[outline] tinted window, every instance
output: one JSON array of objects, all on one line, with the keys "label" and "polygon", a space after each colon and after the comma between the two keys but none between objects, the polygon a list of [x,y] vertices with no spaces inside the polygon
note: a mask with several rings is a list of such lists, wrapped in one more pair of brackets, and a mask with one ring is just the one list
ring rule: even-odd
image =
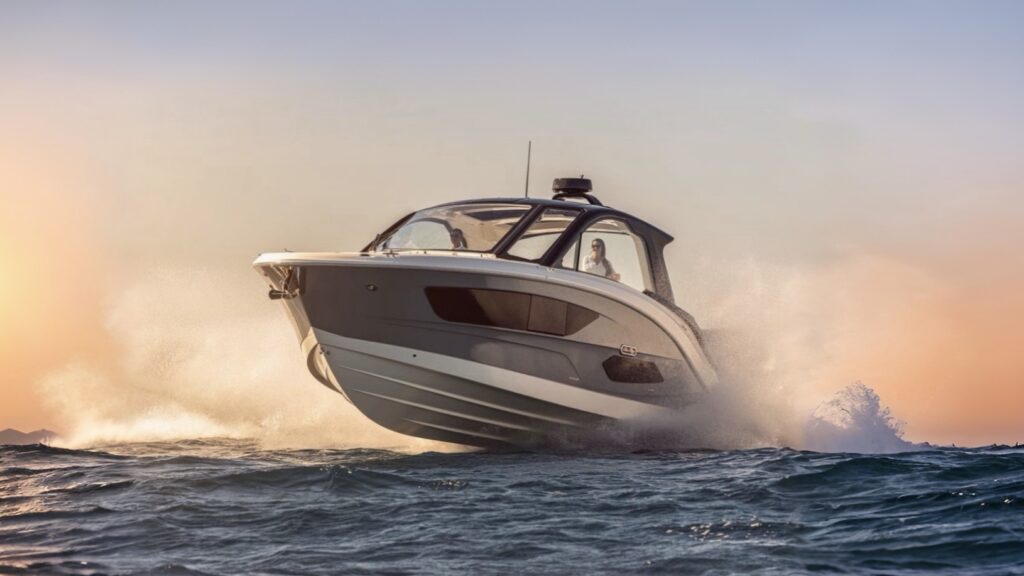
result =
[{"label": "tinted window", "polygon": [[538,332],[563,336],[578,332],[598,318],[599,314],[589,309],[556,299],[519,292],[495,290],[446,287],[429,287],[424,290],[435,315],[447,321]]}]

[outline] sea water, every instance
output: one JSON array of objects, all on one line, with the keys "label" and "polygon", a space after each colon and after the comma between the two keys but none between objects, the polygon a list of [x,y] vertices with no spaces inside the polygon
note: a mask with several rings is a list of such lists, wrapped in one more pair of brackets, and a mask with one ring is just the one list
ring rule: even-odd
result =
[{"label": "sea water", "polygon": [[704,573],[999,574],[1024,573],[1024,447],[930,448],[884,455],[799,451],[782,448],[601,453],[401,453],[376,449],[266,450],[253,441],[209,439],[173,442],[118,444],[78,450],[42,446],[0,447],[0,573],[287,574],[543,574]]},{"label": "sea water", "polygon": [[57,368],[39,383],[63,437],[56,446],[0,447],[0,573],[53,574],[631,574],[726,574],[873,573],[1024,574],[1024,448],[939,448],[903,440],[899,422],[870,387],[854,383],[828,399],[836,385],[816,376],[832,321],[809,303],[829,290],[793,291],[801,282],[741,276],[718,285],[740,287],[713,307],[715,324],[745,328],[740,338],[718,339],[720,386],[662,433],[542,453],[449,452],[454,447],[387,432],[310,378],[287,322],[247,269],[242,279],[223,272],[171,269],[137,279],[113,300],[106,326],[120,353],[112,368],[77,362]]}]

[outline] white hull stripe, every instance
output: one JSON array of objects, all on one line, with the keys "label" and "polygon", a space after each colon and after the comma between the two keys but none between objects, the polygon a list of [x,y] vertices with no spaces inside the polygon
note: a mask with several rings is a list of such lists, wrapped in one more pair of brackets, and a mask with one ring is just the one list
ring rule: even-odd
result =
[{"label": "white hull stripe", "polygon": [[317,339],[322,345],[350,351],[463,379],[568,408],[621,420],[649,417],[670,417],[676,411],[663,407],[600,393],[518,372],[467,360],[410,348],[346,337],[314,328]]},{"label": "white hull stripe", "polygon": [[434,394],[481,406],[530,418],[568,426],[579,426],[579,424],[572,421],[520,410],[463,396],[421,385],[411,382],[347,366],[343,369],[396,383],[405,386],[425,391]]},{"label": "white hull stripe", "polygon": [[470,431],[428,423],[412,419],[403,419],[406,421],[421,426],[468,436],[484,438],[497,441],[508,442],[508,438],[476,431]]},{"label": "white hull stripe", "polygon": [[405,400],[386,395],[368,391],[353,387],[353,391],[385,400],[420,409],[427,411],[485,424],[524,431],[537,433],[539,430],[511,423],[474,416]]}]

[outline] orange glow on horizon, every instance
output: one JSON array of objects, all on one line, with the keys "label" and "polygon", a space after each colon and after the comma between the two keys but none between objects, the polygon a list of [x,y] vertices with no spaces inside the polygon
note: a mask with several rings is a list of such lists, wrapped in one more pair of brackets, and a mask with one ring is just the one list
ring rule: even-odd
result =
[{"label": "orange glow on horizon", "polygon": [[[897,417],[906,422],[908,439],[938,443],[974,444],[1021,441],[1020,406],[1024,405],[1024,387],[1019,386],[1024,306],[1018,295],[1024,290],[1024,275],[997,285],[985,280],[987,270],[971,263],[986,260],[980,257],[964,262],[956,276],[935,276],[893,261],[879,260],[863,262],[840,284],[856,287],[844,315],[850,320],[834,347],[834,361],[828,380],[833,383],[860,380],[875,388]],[[975,245],[978,255],[989,253],[992,249]]]},{"label": "orange glow on horizon", "polygon": [[68,159],[52,157],[45,161],[27,156],[24,152],[28,147],[5,147],[0,141],[0,187],[4,209],[0,214],[0,364],[4,370],[0,388],[4,401],[0,403],[0,427],[36,428],[56,425],[50,421],[43,404],[36,395],[35,382],[45,373],[76,355],[93,355],[103,348],[100,298],[103,266],[95,236],[90,224],[91,210],[80,191],[84,180],[70,172]]}]

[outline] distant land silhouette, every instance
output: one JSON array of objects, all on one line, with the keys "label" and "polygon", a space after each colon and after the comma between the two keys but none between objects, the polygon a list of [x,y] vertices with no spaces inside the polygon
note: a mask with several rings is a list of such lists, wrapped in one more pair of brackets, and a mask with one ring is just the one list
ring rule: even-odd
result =
[{"label": "distant land silhouette", "polygon": [[27,433],[25,433],[9,428],[0,431],[0,445],[18,445],[44,443],[57,436],[57,433],[46,429],[42,429]]}]

